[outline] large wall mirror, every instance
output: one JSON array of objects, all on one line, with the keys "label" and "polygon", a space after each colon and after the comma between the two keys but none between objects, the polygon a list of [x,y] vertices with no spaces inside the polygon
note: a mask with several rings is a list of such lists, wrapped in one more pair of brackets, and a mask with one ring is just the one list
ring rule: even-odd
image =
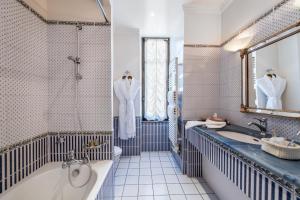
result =
[{"label": "large wall mirror", "polygon": [[273,37],[241,52],[243,67],[242,73],[243,83],[242,107],[241,112],[250,112],[274,115],[300,118],[300,28],[298,24],[282,32],[277,34]]}]

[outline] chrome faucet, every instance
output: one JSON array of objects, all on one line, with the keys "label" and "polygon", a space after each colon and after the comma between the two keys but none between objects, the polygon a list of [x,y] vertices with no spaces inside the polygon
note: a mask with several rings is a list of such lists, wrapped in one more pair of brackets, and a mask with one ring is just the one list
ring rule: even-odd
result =
[{"label": "chrome faucet", "polygon": [[71,165],[78,164],[84,164],[88,163],[88,159],[84,158],[83,160],[79,160],[75,159],[75,155],[74,151],[69,151],[67,155],[67,158],[63,161],[62,166],[63,170],[64,169],[71,166]]},{"label": "chrome faucet", "polygon": [[258,121],[258,123],[256,122],[250,122],[249,121],[248,126],[253,126],[253,125],[259,128],[261,133],[259,133],[263,136],[266,136],[267,134],[267,130],[268,120],[265,118],[253,118]]}]

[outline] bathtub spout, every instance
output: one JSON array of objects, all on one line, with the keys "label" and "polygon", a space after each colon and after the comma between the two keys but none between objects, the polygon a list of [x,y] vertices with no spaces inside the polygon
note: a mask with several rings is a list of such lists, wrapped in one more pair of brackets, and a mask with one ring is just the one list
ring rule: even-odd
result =
[{"label": "bathtub spout", "polygon": [[67,158],[63,161],[62,166],[63,169],[70,167],[71,165],[78,164],[86,164],[88,163],[87,159],[79,160],[75,159],[74,151],[70,151],[67,156]]}]

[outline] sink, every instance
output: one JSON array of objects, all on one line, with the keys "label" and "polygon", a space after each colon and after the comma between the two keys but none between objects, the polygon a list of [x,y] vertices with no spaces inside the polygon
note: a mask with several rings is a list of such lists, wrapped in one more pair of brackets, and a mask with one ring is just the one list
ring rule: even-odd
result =
[{"label": "sink", "polygon": [[279,143],[272,141],[272,138],[263,138],[262,141],[262,147],[261,145],[262,150],[274,156],[282,159],[291,160],[300,160],[300,145],[296,144],[294,144],[291,146],[289,141],[285,140]]},{"label": "sink", "polygon": [[250,144],[261,145],[261,140],[255,137],[248,135],[236,132],[226,131],[217,131],[218,134],[226,138],[227,138],[241,142]]}]

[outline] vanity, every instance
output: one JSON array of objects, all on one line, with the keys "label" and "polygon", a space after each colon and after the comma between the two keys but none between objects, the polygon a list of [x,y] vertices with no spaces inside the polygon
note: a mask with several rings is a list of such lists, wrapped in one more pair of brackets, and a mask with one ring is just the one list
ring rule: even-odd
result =
[{"label": "vanity", "polygon": [[[239,200],[246,199],[265,199],[300,200],[300,194],[298,190],[300,187],[300,161],[290,161],[277,158],[261,150],[261,146],[257,144],[251,144],[235,140],[225,137],[218,133],[219,131],[228,132],[236,132],[244,134],[250,138],[257,137],[258,133],[252,130],[237,126],[231,125],[219,130],[209,129],[201,127],[195,127],[187,131],[188,151],[200,154],[201,159],[196,159],[192,156],[188,156],[187,160],[189,171],[194,170],[191,168],[201,166],[202,174],[205,178],[205,174],[222,174],[222,177],[216,177],[218,184],[222,184],[225,188],[230,185],[240,192]],[[227,198],[223,196],[222,200],[231,199],[230,193],[226,192]],[[213,183],[209,183],[216,189],[219,188]],[[238,195],[236,191],[231,194]]]}]

